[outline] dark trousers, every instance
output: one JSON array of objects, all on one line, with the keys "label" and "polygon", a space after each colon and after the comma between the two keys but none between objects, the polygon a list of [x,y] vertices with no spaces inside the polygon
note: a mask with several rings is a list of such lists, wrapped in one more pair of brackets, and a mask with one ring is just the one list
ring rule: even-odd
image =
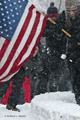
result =
[{"label": "dark trousers", "polygon": [[9,94],[8,102],[7,103],[12,106],[15,107],[16,107],[16,106],[18,103],[20,95],[20,91],[22,84],[24,81],[24,72],[22,68],[21,68],[18,73],[15,74],[11,79],[12,82],[13,80],[12,87],[12,91],[10,95]]},{"label": "dark trousers", "polygon": [[0,97],[3,97],[4,96],[6,92],[9,87],[10,81],[6,81],[8,82],[5,82],[1,84],[0,85]]}]

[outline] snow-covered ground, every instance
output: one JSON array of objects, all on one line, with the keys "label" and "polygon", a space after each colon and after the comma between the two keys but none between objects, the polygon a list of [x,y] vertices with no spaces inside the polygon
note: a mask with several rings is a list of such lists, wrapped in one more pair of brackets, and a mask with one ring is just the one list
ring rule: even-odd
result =
[{"label": "snow-covered ground", "polygon": [[35,120],[33,117],[32,113],[31,112],[31,104],[27,104],[27,103],[23,105],[18,105],[17,108],[19,108],[21,112],[17,112],[9,110],[6,109],[6,105],[0,105],[0,120]]},{"label": "snow-covered ground", "polygon": [[70,92],[53,92],[51,93],[47,93],[35,96],[35,98],[30,102],[32,103],[27,103],[23,105],[17,105],[17,108],[19,108],[21,112],[16,112],[9,110],[7,110],[5,105],[1,105],[0,103],[0,120],[80,120],[80,106],[77,105],[75,99],[74,94]]}]

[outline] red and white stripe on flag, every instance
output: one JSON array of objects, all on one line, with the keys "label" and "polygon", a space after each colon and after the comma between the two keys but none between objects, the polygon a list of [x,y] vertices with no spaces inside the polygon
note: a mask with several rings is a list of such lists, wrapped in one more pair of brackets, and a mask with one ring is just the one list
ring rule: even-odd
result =
[{"label": "red and white stripe on flag", "polygon": [[28,2],[28,3],[23,14],[21,19],[13,36],[11,41],[9,41],[6,39],[2,37],[0,37],[0,82],[4,82],[9,80],[20,68],[27,60],[31,57],[35,50],[37,45],[38,45],[40,39],[42,35],[47,21],[44,17],[35,7],[31,2]]}]

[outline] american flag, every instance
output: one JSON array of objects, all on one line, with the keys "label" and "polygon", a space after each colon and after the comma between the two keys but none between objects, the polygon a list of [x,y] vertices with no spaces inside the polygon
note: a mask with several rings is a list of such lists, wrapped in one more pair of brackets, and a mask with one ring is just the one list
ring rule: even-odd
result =
[{"label": "american flag", "polygon": [[46,19],[36,8],[30,1],[26,0],[0,0],[0,82],[4,82],[9,80],[20,68],[32,55],[34,52],[38,44],[44,30],[46,23]]}]

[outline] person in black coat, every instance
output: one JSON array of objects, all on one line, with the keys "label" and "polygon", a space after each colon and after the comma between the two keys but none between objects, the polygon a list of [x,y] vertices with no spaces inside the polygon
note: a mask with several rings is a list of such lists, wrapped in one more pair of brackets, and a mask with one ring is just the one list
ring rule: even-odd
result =
[{"label": "person in black coat", "polygon": [[[75,94],[75,97],[78,104],[80,104],[80,66],[79,68],[80,64],[80,14],[77,8],[78,8],[78,1],[76,0],[66,0],[65,3],[66,10],[61,13],[58,18],[56,22],[57,24],[55,26],[55,31],[54,29],[49,26],[51,25],[47,26],[50,27],[50,32],[48,31],[50,33],[46,33],[51,35],[49,37],[53,36],[53,41],[53,43],[50,42],[52,40],[52,38],[50,38],[48,39],[48,36],[47,38],[49,42],[50,43],[47,44],[52,44],[52,50],[51,54],[52,52],[52,57],[50,58],[54,59],[52,61],[56,60],[55,61],[53,65],[55,66],[51,68],[53,69],[54,68],[60,68],[60,71],[58,72],[62,71],[62,67],[63,69],[66,61],[67,67],[67,68],[71,77],[72,83],[72,88]],[[71,33],[71,37],[68,36],[62,32],[62,28],[66,30],[70,35]],[[66,85],[65,83],[64,88]],[[64,76],[64,71],[63,74]],[[66,73],[67,75],[67,72]]]},{"label": "person in black coat", "polygon": [[[62,91],[71,89],[70,87],[69,89],[69,84],[70,84],[72,83],[68,82],[68,78],[69,80],[70,78],[69,70],[67,66],[67,61],[62,58],[62,56],[65,56],[66,58],[65,54],[66,48],[65,44],[63,47],[64,42],[65,43],[64,39],[60,39],[65,35],[61,32],[61,30],[59,27],[58,29],[59,23],[55,25],[48,20],[47,19],[47,23],[43,34],[43,37],[46,37],[47,48],[46,52],[46,56],[45,61],[47,62],[44,62],[45,66],[44,72],[46,68],[48,78],[47,79],[47,88],[48,92]],[[59,18],[57,17],[59,17],[58,10],[54,5],[54,4],[51,3],[50,6],[47,11],[47,18],[49,17],[56,22],[57,22]],[[67,72],[67,76],[66,74]]]},{"label": "person in black coat", "polygon": [[65,29],[71,34],[71,38],[67,38],[68,40],[68,50],[67,57],[70,69],[71,72],[72,70],[73,75],[73,79],[72,83],[73,87],[73,92],[74,90],[76,100],[79,105],[80,103],[80,67],[79,69],[80,63],[80,14],[78,10],[78,1],[76,0],[66,0],[65,4],[66,8],[66,15],[65,13],[66,17],[66,22],[67,26],[66,24]]},{"label": "person in black coat", "polygon": [[38,72],[40,71],[41,65],[40,67],[41,63],[39,57],[38,47],[37,47],[34,54],[33,55],[23,66],[25,70],[25,76],[29,77],[30,78],[30,82],[31,94],[31,99],[33,99],[35,95],[36,95],[38,91],[38,87],[37,87],[39,83]]}]

